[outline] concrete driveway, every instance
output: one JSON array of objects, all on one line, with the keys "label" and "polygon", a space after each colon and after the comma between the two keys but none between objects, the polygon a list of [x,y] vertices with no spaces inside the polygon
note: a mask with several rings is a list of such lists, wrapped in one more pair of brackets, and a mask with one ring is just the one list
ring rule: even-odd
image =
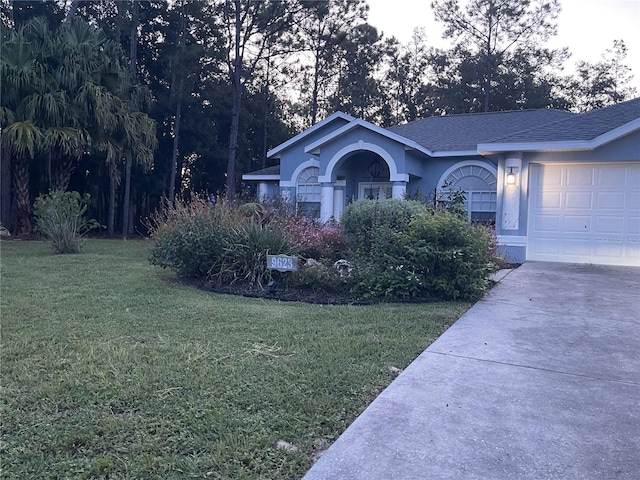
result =
[{"label": "concrete driveway", "polygon": [[306,474],[305,480],[503,479],[640,479],[640,268],[542,263],[527,263],[512,272],[424,352],[364,412]]}]

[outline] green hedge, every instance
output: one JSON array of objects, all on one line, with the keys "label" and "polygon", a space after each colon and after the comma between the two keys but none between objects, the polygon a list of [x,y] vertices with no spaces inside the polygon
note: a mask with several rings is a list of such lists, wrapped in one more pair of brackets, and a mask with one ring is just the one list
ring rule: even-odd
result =
[{"label": "green hedge", "polygon": [[389,199],[387,200],[362,200],[349,204],[345,209],[341,218],[347,248],[352,255],[365,258],[370,255],[376,256],[381,240],[385,243],[388,236],[407,229],[412,218],[417,214],[427,211],[426,207],[422,202],[411,200],[401,200]]},{"label": "green hedge", "polygon": [[489,274],[495,270],[494,244],[491,232],[485,227],[472,225],[455,213],[440,211],[434,212],[418,202],[387,200],[381,202],[365,201],[352,204],[344,226],[352,260],[356,266],[354,294],[363,298],[378,298],[388,300],[425,300],[448,299],[477,300],[487,291]]}]

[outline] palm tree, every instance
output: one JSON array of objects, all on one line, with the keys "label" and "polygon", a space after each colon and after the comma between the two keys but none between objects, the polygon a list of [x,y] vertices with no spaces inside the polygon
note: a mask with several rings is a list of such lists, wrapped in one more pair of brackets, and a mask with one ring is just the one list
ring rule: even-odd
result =
[{"label": "palm tree", "polygon": [[[31,228],[29,217],[30,205],[29,178],[30,162],[39,154],[44,153],[47,158],[47,169],[50,188],[65,190],[75,160],[80,157],[88,141],[81,129],[76,127],[67,92],[62,88],[55,72],[51,67],[50,58],[63,55],[64,51],[49,30],[44,19],[36,18],[24,25],[20,30],[10,32],[8,40],[3,43],[0,59],[2,83],[2,142],[3,150],[10,155],[13,177],[12,185],[18,233],[28,233]],[[51,167],[52,159],[59,162],[54,176]]]},{"label": "palm tree", "polygon": [[2,122],[0,126],[2,130],[2,152],[9,155],[12,173],[12,186],[16,219],[16,230],[18,234],[29,233],[31,229],[29,217],[30,202],[29,189],[29,164],[38,149],[42,136],[40,129],[32,120],[26,116],[24,99],[38,89],[39,79],[37,74],[35,58],[32,53],[31,46],[25,37],[24,29],[9,35],[9,39],[2,41],[0,53],[0,95],[2,103]]},{"label": "palm tree", "polygon": [[151,102],[148,90],[135,84],[120,45],[106,39],[103,31],[79,19],[73,19],[54,32],[50,32],[44,19],[35,18],[18,31],[11,32],[7,41],[3,41],[1,60],[2,89],[1,120],[3,150],[10,153],[13,165],[16,214],[21,231],[29,231],[29,164],[39,154],[46,159],[50,189],[65,190],[74,169],[85,154],[103,155],[110,176],[109,215],[109,233],[113,235],[115,212],[116,189],[120,182],[120,163],[126,159],[127,182],[125,200],[128,206],[131,166],[134,160],[147,167],[151,162],[153,150],[156,144],[155,123],[140,110]]},{"label": "palm tree", "polygon": [[2,130],[2,146],[10,155],[13,160],[12,165],[12,186],[14,194],[14,199],[16,219],[16,233],[21,234],[30,233],[31,229],[30,218],[29,165],[42,140],[42,134],[37,126],[30,120],[25,120],[12,123]]},{"label": "palm tree", "polygon": [[131,171],[134,159],[146,170],[153,164],[153,151],[157,147],[156,128],[155,122],[148,116],[141,112],[137,111],[128,113],[124,118],[123,127],[124,147],[126,163],[125,172],[125,184],[123,206],[123,223],[122,234],[125,239],[129,232],[129,217],[131,182]]}]

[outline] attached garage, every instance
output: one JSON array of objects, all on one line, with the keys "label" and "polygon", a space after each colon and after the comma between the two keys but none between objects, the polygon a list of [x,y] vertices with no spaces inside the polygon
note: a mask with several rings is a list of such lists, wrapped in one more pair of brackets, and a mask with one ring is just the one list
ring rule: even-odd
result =
[{"label": "attached garage", "polygon": [[533,164],[530,169],[527,254],[527,260],[640,266],[640,163],[546,164]]}]

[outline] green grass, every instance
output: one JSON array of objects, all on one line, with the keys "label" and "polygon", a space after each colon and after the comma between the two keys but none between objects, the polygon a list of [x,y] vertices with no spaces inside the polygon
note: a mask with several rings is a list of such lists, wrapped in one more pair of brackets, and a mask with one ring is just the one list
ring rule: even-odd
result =
[{"label": "green grass", "polygon": [[[389,366],[404,368],[470,306],[461,302],[420,305],[329,306],[288,303],[213,294],[179,284],[171,273],[148,264],[149,243],[142,241],[90,240],[80,255],[53,255],[48,244],[41,242],[3,241],[1,245],[0,315],[2,320],[0,369],[1,467],[2,479],[131,478],[293,479],[303,477],[315,452],[326,448],[393,378]],[[279,439],[297,446],[297,452],[274,448]]]}]

